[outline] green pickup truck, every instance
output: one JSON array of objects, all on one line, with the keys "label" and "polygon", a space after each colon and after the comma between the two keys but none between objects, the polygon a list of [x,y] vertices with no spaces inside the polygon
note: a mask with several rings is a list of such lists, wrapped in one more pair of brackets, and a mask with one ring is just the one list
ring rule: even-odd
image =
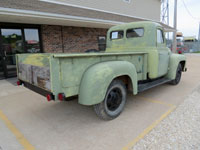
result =
[{"label": "green pickup truck", "polygon": [[20,54],[16,56],[17,63],[18,85],[24,84],[27,88],[46,96],[48,101],[55,100],[68,100],[78,95],[78,103],[84,105],[91,106],[93,105],[96,113],[99,117],[105,120],[110,120],[115,118],[120,115],[126,103],[127,91],[131,92],[135,95],[143,91],[161,84],[168,83],[174,85],[178,84],[181,78],[181,73],[186,70],[186,58],[184,55],[174,54],[167,48],[163,28],[160,24],[152,22],[138,22],[134,23],[129,23],[112,27],[111,27],[107,33],[107,44],[105,52],[93,53],[56,54],[51,53],[29,54]]}]

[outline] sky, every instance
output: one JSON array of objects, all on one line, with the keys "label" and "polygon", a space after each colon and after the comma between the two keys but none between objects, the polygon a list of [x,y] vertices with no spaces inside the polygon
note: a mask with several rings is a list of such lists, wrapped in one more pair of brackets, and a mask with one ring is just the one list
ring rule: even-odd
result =
[{"label": "sky", "polygon": [[[177,9],[177,27],[178,31],[182,32],[183,34],[183,36],[196,36],[197,40],[198,38],[199,31],[200,15],[200,0],[181,0],[177,0],[178,4]],[[170,26],[173,26],[174,7],[174,0],[169,0],[169,14]],[[185,2],[187,9],[185,8],[184,4]],[[184,3],[182,2],[184,1]],[[188,12],[187,10],[188,8]]]}]

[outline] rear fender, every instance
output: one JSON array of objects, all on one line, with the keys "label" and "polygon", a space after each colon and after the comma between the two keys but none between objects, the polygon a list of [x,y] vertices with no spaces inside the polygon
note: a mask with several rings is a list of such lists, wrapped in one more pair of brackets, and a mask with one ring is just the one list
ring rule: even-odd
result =
[{"label": "rear fender", "polygon": [[82,78],[81,83],[79,90],[79,103],[85,105],[92,105],[100,103],[103,101],[106,94],[106,92],[110,84],[115,78],[126,75],[130,77],[133,87],[133,94],[137,94],[137,74],[135,66],[129,62],[125,61],[111,61],[107,62],[104,62],[96,64],[88,68],[84,74]]}]

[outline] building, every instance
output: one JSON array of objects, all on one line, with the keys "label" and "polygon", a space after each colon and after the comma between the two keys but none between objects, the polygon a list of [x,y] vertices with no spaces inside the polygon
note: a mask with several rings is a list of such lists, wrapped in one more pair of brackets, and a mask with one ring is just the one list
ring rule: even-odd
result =
[{"label": "building", "polygon": [[191,53],[195,52],[199,52],[200,50],[200,43],[197,39],[196,36],[186,36],[188,37],[184,36],[183,40],[184,42],[184,46],[185,52],[191,52]]},{"label": "building", "polygon": [[94,49],[103,50],[105,46],[105,40],[107,29],[112,26],[128,22],[147,20],[159,22],[160,18],[161,0],[107,0],[53,0],[1,0],[0,3],[0,78],[8,78],[16,75],[15,58],[15,54],[20,53],[36,53],[40,52],[51,53],[60,53],[83,52],[89,49]]},{"label": "building", "polygon": [[196,36],[186,36],[188,37],[184,36],[183,41],[186,42],[197,42]]}]

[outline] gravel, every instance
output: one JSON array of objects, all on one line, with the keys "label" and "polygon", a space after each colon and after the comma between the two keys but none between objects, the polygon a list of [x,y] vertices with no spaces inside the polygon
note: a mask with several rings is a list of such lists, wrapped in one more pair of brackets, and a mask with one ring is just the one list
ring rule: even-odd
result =
[{"label": "gravel", "polygon": [[181,105],[178,106],[174,112],[173,112],[156,127],[148,134],[141,140],[132,147],[132,150],[164,150],[169,149],[176,150],[200,150],[200,86],[194,90],[184,101]]}]

